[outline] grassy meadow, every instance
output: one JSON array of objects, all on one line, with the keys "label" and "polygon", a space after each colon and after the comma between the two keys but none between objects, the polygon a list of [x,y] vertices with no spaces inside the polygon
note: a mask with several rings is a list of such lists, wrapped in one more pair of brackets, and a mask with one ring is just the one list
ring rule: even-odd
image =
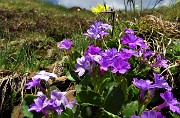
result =
[{"label": "grassy meadow", "polygon": [[[27,79],[31,78],[31,74],[43,70],[51,72],[55,70],[57,64],[63,60],[63,52],[57,48],[57,44],[65,38],[71,39],[74,43],[74,48],[83,52],[90,43],[89,41],[81,39],[87,38],[81,34],[86,32],[95,19],[100,19],[114,25],[114,30],[113,34],[110,38],[110,42],[116,43],[121,34],[126,27],[135,30],[136,35],[144,39],[151,44],[151,48],[165,55],[172,65],[176,63],[180,65],[180,2],[174,5],[151,9],[146,9],[141,11],[137,10],[135,12],[120,10],[115,11],[115,16],[112,20],[112,14],[103,13],[101,16],[97,16],[90,11],[84,9],[76,10],[79,9],[75,7],[70,9],[65,8],[65,7],[44,2],[40,2],[37,0],[0,0],[0,117],[4,118],[4,115],[8,113],[10,118],[11,117],[9,113],[20,104],[25,91],[23,85]],[[180,70],[179,66],[171,68],[171,75],[174,80],[168,80],[170,84],[174,86],[175,97],[180,101]],[[64,75],[62,70],[60,76]],[[108,16],[108,20],[103,18]],[[15,116],[12,118],[16,118],[16,114]]]}]

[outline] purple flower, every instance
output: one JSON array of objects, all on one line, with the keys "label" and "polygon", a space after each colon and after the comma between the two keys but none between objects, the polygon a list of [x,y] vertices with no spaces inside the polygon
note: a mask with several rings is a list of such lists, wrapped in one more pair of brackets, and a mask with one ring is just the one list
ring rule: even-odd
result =
[{"label": "purple flower", "polygon": [[79,104],[75,101],[77,100],[69,101],[68,99],[64,99],[64,101],[62,102],[64,106],[65,110],[66,108],[73,109],[73,105],[75,104]]},{"label": "purple flower", "polygon": [[124,29],[125,34],[134,34],[134,31],[127,28]]},{"label": "purple flower", "polygon": [[113,66],[112,70],[110,71],[113,73],[117,73],[117,72],[121,74],[123,74],[127,72],[127,70],[131,68],[129,63],[128,62],[123,60],[121,57],[118,57],[113,60],[114,61],[112,66]]},{"label": "purple flower", "polygon": [[168,85],[168,84],[162,75],[162,78],[160,74],[155,74],[154,72],[154,77],[155,81],[153,85],[154,87],[159,88],[164,88],[170,91],[173,89]]},{"label": "purple flower", "polygon": [[73,43],[69,40],[65,38],[66,39],[62,39],[64,40],[60,42],[58,46],[60,49],[64,49],[69,50],[71,48],[72,44]]},{"label": "purple flower", "polygon": [[154,54],[153,51],[151,51],[149,46],[145,44],[144,44],[140,46],[138,50],[139,54],[139,56],[140,56],[142,61],[145,62],[147,57],[153,55]]},{"label": "purple flower", "polygon": [[150,50],[143,50],[142,53],[144,58],[148,57],[146,56],[150,56],[154,53]]},{"label": "purple flower", "polygon": [[74,99],[74,101],[70,101],[66,98],[65,94],[68,92],[60,92],[57,90],[52,90],[50,95],[51,99],[48,99],[42,92],[38,92],[37,97],[38,95],[37,99],[34,99],[34,101],[35,103],[30,105],[29,110],[30,111],[42,112],[45,116],[47,118],[48,118],[48,112],[46,111],[50,111],[57,112],[58,115],[62,114],[60,113],[62,112],[67,108],[72,109],[74,104],[78,104],[77,103]]},{"label": "purple flower", "polygon": [[99,54],[103,57],[102,58],[99,62],[100,66],[100,69],[106,71],[109,69],[107,68],[113,65],[113,62],[114,58],[118,56],[118,52],[117,49],[113,48],[112,49],[108,49],[104,51],[106,52],[102,52]]},{"label": "purple flower", "polygon": [[96,55],[100,53],[101,49],[100,47],[95,47],[94,45],[90,45],[89,47],[88,45],[88,49],[85,53],[85,55],[91,54],[92,55]]},{"label": "purple flower", "polygon": [[119,51],[119,55],[123,60],[127,60],[136,52],[134,50],[130,49],[122,48],[120,52]]},{"label": "purple flower", "polygon": [[65,94],[68,92],[59,92],[58,90],[55,90],[51,91],[51,96],[50,105],[54,107],[53,108],[58,114],[58,115],[62,114],[60,113],[67,108],[72,109],[74,104],[77,104],[76,101],[72,101],[70,102],[65,96]]},{"label": "purple flower", "polygon": [[76,62],[77,60],[76,68],[75,72],[78,72],[78,75],[81,76],[85,73],[85,70],[88,70],[89,72],[90,68],[90,61],[84,56],[80,58],[77,58]]},{"label": "purple flower", "polygon": [[108,49],[104,51],[106,52],[102,52],[100,55],[104,57],[102,58],[105,58],[111,61],[116,57],[118,56],[118,52],[116,48],[111,48],[113,49]]},{"label": "purple flower", "polygon": [[142,117],[136,116],[131,116],[131,118],[167,118],[165,116],[161,116],[163,115],[159,112],[153,111],[155,110],[152,110],[148,111],[144,111],[141,116]]},{"label": "purple flower", "polygon": [[49,103],[49,105],[51,105],[54,110],[58,113],[59,116],[64,109],[62,105],[63,105],[63,103],[64,99],[68,99],[64,96],[67,92],[59,92],[58,90],[55,90],[51,91],[51,99]]},{"label": "purple flower", "polygon": [[102,28],[105,30],[111,29],[113,27],[111,25],[107,24],[102,24]]},{"label": "purple flower", "polygon": [[57,90],[52,90],[51,93],[51,99],[56,99],[60,100],[64,97],[66,97],[64,95],[68,92],[60,92]]},{"label": "purple flower", "polygon": [[147,57],[153,55],[151,54],[155,54],[150,50],[143,50],[139,53],[142,53],[142,57],[141,59],[144,63],[147,59]]},{"label": "purple flower", "polygon": [[95,40],[99,39],[102,40],[105,35],[109,34],[109,33],[105,31],[112,28],[112,26],[108,24],[103,24],[102,22],[94,21],[94,24],[92,25],[91,26],[87,31],[87,33],[83,34],[88,36],[92,39],[96,39]]},{"label": "purple flower", "polygon": [[33,76],[36,78],[41,78],[39,79],[47,81],[51,78],[57,78],[57,75],[53,73],[51,73],[47,72],[43,70],[41,71],[35,74],[37,75]]},{"label": "purple flower", "polygon": [[142,38],[139,38],[135,36],[133,31],[126,28],[125,31],[125,36],[122,37],[122,44],[126,44],[130,47],[128,48],[133,48],[133,49],[137,47],[137,46],[141,46],[144,45],[144,42]]},{"label": "purple flower", "polygon": [[99,61],[100,66],[100,70],[107,71],[108,71],[108,66],[109,68],[112,64],[113,63],[109,60],[105,58],[103,58],[103,59]]},{"label": "purple flower", "polygon": [[98,62],[103,58],[101,57],[103,56],[99,55],[101,51],[101,48],[93,46],[93,45],[89,46],[88,45],[88,49],[85,53],[85,55],[90,57],[90,58],[93,63],[95,62],[93,61]]},{"label": "purple flower", "polygon": [[161,67],[168,68],[168,63],[167,65],[168,61],[169,60],[167,60],[159,54],[157,54],[156,57],[156,63],[152,64],[151,68],[152,67],[159,67],[157,66]]},{"label": "purple flower", "polygon": [[47,113],[48,107],[48,99],[43,93],[39,92],[38,93],[38,98],[34,99],[34,101],[35,103],[30,105],[29,109],[27,110],[29,111],[33,111],[33,110],[37,112],[42,112],[45,116],[47,118],[48,116],[48,111]]},{"label": "purple flower", "polygon": [[41,81],[45,81],[46,83],[47,84],[48,84],[48,80],[51,78],[57,78],[56,74],[43,71],[39,71],[41,72],[36,73],[36,75],[32,77],[32,80],[30,80],[24,85],[27,86],[27,89],[30,89],[36,86],[42,90],[43,90],[43,88],[40,84]]},{"label": "purple flower", "polygon": [[149,80],[145,80],[141,79],[139,80],[136,78],[133,79],[133,84],[140,89],[140,97],[143,101],[144,99],[144,97],[145,91],[151,88],[153,88],[152,83],[154,83]]},{"label": "purple flower", "polygon": [[155,108],[158,110],[160,110],[165,107],[168,106],[170,109],[171,110],[174,112],[178,112],[176,113],[180,114],[180,106],[178,106],[180,103],[180,102],[177,101],[175,97],[174,99],[172,92],[168,91],[164,92],[166,93],[160,93],[160,96],[164,99],[164,103],[163,103]]},{"label": "purple flower", "polygon": [[24,85],[28,87],[25,89],[30,89],[36,86],[40,88],[42,91],[43,89],[40,84],[41,79],[40,78],[36,78],[32,77],[32,80],[30,80]]}]

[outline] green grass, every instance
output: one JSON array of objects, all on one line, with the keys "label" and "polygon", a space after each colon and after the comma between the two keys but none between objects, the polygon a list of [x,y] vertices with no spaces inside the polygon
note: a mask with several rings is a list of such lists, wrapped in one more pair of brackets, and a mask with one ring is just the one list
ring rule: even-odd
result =
[{"label": "green grass", "polygon": [[1,0],[0,6],[3,8],[14,10],[18,10],[22,11],[32,9],[36,9],[37,11],[42,13],[43,14],[50,14],[48,13],[58,14],[60,10],[62,13],[63,14],[70,14],[71,12],[71,11],[64,7],[63,6],[53,5],[50,4],[45,2],[41,2],[37,0],[25,0],[27,1],[21,0],[15,0],[17,1],[11,0]]},{"label": "green grass", "polygon": [[[1,55],[0,62],[1,68],[7,69],[7,70],[9,69],[13,71],[18,71],[25,72],[29,70],[30,71],[34,70],[38,71],[40,68],[40,64],[42,64],[54,58],[46,57],[46,60],[44,60],[44,59],[47,54],[47,52],[45,51],[38,52],[38,50],[46,50],[46,48],[48,49],[47,50],[55,47],[54,41],[52,38],[48,38],[40,36],[33,34],[35,37],[29,37],[25,39],[18,39],[21,41],[12,41],[6,44],[0,52],[0,57]],[[50,46],[51,45],[52,47],[47,47],[48,44]]]},{"label": "green grass", "polygon": [[[58,57],[62,56],[58,53],[62,53],[57,48],[57,43],[65,38],[72,37],[73,34],[80,34],[86,31],[93,19],[94,19],[95,15],[89,11],[83,10],[78,12],[64,7],[59,5],[54,5],[49,3],[43,2],[36,0],[15,0],[17,1],[11,0],[0,0],[0,13],[1,11],[0,20],[0,36],[1,42],[0,46],[2,50],[0,50],[0,68],[3,68],[9,70],[21,72],[32,71],[37,71],[53,63],[57,60],[62,60]],[[48,52],[56,50],[56,52],[52,52],[57,55],[51,54],[55,57],[47,57]]]}]

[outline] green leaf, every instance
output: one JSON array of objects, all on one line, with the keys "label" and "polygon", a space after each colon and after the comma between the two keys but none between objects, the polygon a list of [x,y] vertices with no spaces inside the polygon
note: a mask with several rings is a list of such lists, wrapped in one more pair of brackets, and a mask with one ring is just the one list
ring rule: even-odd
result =
[{"label": "green leaf", "polygon": [[55,90],[60,90],[55,86],[51,86],[50,89],[50,91]]},{"label": "green leaf", "polygon": [[99,116],[101,113],[101,112],[99,108],[99,107],[91,105],[82,105],[80,106],[81,116],[83,118],[102,118]]},{"label": "green leaf", "polygon": [[81,117],[82,118],[80,114],[81,114],[80,105],[74,105],[72,110],[73,112],[74,118],[80,118]]},{"label": "green leaf", "polygon": [[106,96],[104,105],[104,109],[114,114],[118,114],[122,107],[122,104],[123,106],[125,100],[124,95],[122,91],[119,87],[113,87],[113,89],[110,89],[109,94]]},{"label": "green leaf", "polygon": [[71,118],[73,117],[69,117],[68,114],[67,114],[64,112],[62,112],[60,116],[56,117],[59,118]]},{"label": "green leaf", "polygon": [[66,109],[64,112],[68,115],[69,118],[74,118],[73,111],[71,109],[67,108]]},{"label": "green leaf", "polygon": [[72,74],[68,71],[67,70],[66,75],[67,79],[71,81],[77,81],[70,75]]},{"label": "green leaf", "polygon": [[104,109],[97,106],[89,105],[82,105],[80,111],[81,109],[81,116],[84,118],[120,118],[120,117],[109,112]]},{"label": "green leaf", "polygon": [[87,90],[87,89],[89,86],[92,90],[94,88],[92,84],[92,80],[89,78],[91,78],[89,74],[87,74],[84,76],[83,77],[81,80],[80,84],[82,85],[81,89],[83,90]]},{"label": "green leaf", "polygon": [[179,118],[179,115],[175,113],[171,112],[170,113],[172,117],[173,118]]},{"label": "green leaf", "polygon": [[126,78],[122,77],[121,79],[120,77],[121,81],[119,87],[120,87],[123,93],[124,97],[124,101],[127,102],[128,98],[128,86],[127,88],[128,83]]},{"label": "green leaf", "polygon": [[122,111],[123,115],[123,118],[129,118],[133,115],[136,115],[136,113],[138,110],[138,101],[133,101],[131,102],[124,107]]},{"label": "green leaf", "polygon": [[102,111],[104,115],[104,118],[120,118],[120,117],[109,112],[103,109]]},{"label": "green leaf", "polygon": [[110,82],[106,85],[106,89],[112,88],[118,85],[117,84],[117,83],[113,81],[114,82]]},{"label": "green leaf", "polygon": [[36,98],[38,98],[34,95],[28,95],[24,98],[23,102],[23,106],[22,110],[23,110],[24,117],[29,118],[42,118],[43,116],[43,114],[42,113],[38,113],[34,111],[29,112],[28,110],[30,105],[34,103],[33,99],[34,100]]},{"label": "green leaf", "polygon": [[99,89],[99,93],[102,93],[105,88],[108,83],[109,85],[110,78],[105,78],[101,84],[100,85]]},{"label": "green leaf", "polygon": [[118,48],[117,40],[111,41],[113,40],[109,41],[108,40],[107,46],[110,48]]},{"label": "green leaf", "polygon": [[75,90],[80,91],[81,91],[82,85],[76,85],[75,88]]},{"label": "green leaf", "polygon": [[60,116],[56,117],[57,118],[74,118],[73,111],[71,109],[67,108],[66,109],[66,110],[62,112]]},{"label": "green leaf", "polygon": [[76,50],[72,51],[73,56],[72,54],[73,59],[78,59],[76,58],[81,57],[81,54],[77,51]]},{"label": "green leaf", "polygon": [[86,103],[94,105],[101,106],[102,105],[104,100],[102,96],[101,96],[97,93],[93,91],[89,90],[84,91],[84,90],[80,92],[79,92],[76,97],[76,99],[79,104]]},{"label": "green leaf", "polygon": [[126,102],[131,102],[133,98],[134,99],[138,99],[139,91],[140,90],[133,85],[132,83],[128,88],[128,101]]}]

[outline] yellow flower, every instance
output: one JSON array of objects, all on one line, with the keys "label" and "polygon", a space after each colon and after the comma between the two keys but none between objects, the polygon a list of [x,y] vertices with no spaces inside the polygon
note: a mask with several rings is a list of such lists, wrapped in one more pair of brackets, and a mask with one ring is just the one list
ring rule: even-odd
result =
[{"label": "yellow flower", "polygon": [[96,14],[103,12],[106,12],[108,10],[109,6],[107,5],[101,5],[98,3],[96,7],[97,8],[93,7],[92,6],[91,11]]}]

